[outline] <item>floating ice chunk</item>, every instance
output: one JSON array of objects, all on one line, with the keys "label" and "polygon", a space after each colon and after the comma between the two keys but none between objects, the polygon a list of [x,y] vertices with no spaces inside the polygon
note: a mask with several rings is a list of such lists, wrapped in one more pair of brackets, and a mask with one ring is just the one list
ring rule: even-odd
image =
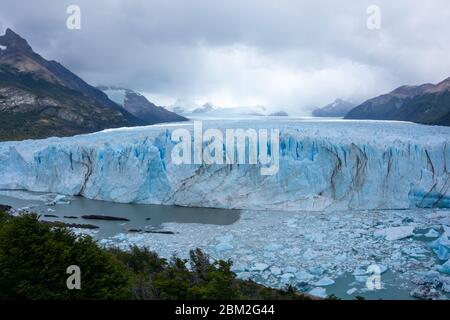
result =
[{"label": "floating ice chunk", "polygon": [[302,281],[308,281],[314,278],[314,276],[310,273],[304,271],[300,271],[296,273],[295,272],[295,276],[297,280]]},{"label": "floating ice chunk", "polygon": [[402,226],[400,227],[392,227],[380,230],[375,231],[374,235],[377,237],[383,237],[387,240],[390,241],[394,241],[404,239],[414,235],[415,226]]},{"label": "floating ice chunk", "polygon": [[282,275],[281,278],[282,282],[286,282],[285,283],[292,279],[293,277],[294,279],[294,275],[291,273],[286,273]]},{"label": "floating ice chunk", "polygon": [[271,267],[270,270],[271,273],[275,275],[280,275],[282,273],[280,268],[278,267]]},{"label": "floating ice chunk", "polygon": [[216,245],[215,249],[220,252],[221,251],[226,251],[231,250],[235,247],[229,243],[225,242],[224,243],[220,243]]},{"label": "floating ice chunk", "polygon": [[434,229],[430,229],[424,236],[428,238],[435,238],[439,237],[439,232]]},{"label": "floating ice chunk", "polygon": [[437,267],[437,270],[441,272],[446,274],[450,274],[450,260],[448,260],[448,261],[444,263],[444,264]]},{"label": "floating ice chunk", "polygon": [[254,271],[262,271],[266,270],[269,266],[267,264],[263,263],[256,263],[252,269]]},{"label": "floating ice chunk", "polygon": [[222,251],[226,251],[231,250],[234,248],[232,244],[229,242],[233,240],[233,235],[222,235],[224,236],[219,236],[214,239],[219,242],[215,247],[215,249],[220,252]]},{"label": "floating ice chunk", "polygon": [[325,288],[319,287],[317,287],[309,291],[309,294],[313,296],[315,296],[321,298],[325,298],[327,297],[327,293]]},{"label": "floating ice chunk", "polygon": [[231,235],[225,235],[216,237],[215,240],[219,242],[229,242],[233,240],[233,235],[229,234]]},{"label": "floating ice chunk", "polygon": [[247,271],[249,271],[248,265],[247,267],[245,264],[237,263],[235,264],[233,264],[232,271],[236,272],[237,273]]},{"label": "floating ice chunk", "polygon": [[286,267],[284,270],[284,272],[289,273],[296,273],[298,270],[298,268],[294,267]]},{"label": "floating ice chunk", "polygon": [[64,195],[56,195],[54,199],[46,203],[45,204],[45,205],[50,206],[58,204],[59,205],[66,205],[70,204],[70,200]]},{"label": "floating ice chunk", "polygon": [[322,267],[318,266],[320,267],[314,267],[309,270],[310,273],[316,276],[321,276],[325,271]]},{"label": "floating ice chunk", "polygon": [[265,247],[265,250],[270,251],[277,251],[281,249],[282,249],[282,245],[274,243],[271,243]]},{"label": "floating ice chunk", "polygon": [[290,219],[285,222],[288,227],[290,227],[295,228],[296,226],[296,220],[294,219]]},{"label": "floating ice chunk", "polygon": [[352,288],[350,289],[346,292],[348,296],[349,295],[353,295],[354,293],[358,291],[358,289],[356,288]]},{"label": "floating ice chunk", "polygon": [[325,235],[323,234],[307,234],[306,236],[305,234],[305,239],[309,240],[307,241],[317,242],[319,243],[323,241],[325,237]]},{"label": "floating ice chunk", "polygon": [[318,252],[313,250],[314,249],[309,248],[304,252],[303,257],[304,259],[309,260],[316,258],[319,255]]},{"label": "floating ice chunk", "polygon": [[249,272],[241,272],[237,274],[238,278],[242,279],[243,280],[249,280],[251,277],[251,273]]},{"label": "floating ice chunk", "polygon": [[442,281],[442,290],[446,293],[450,293],[450,278],[444,278]]},{"label": "floating ice chunk", "polygon": [[297,255],[301,253],[301,251],[298,247],[294,247],[294,248],[287,249],[285,250],[286,254],[292,256]]},{"label": "floating ice chunk", "polygon": [[450,241],[448,237],[447,236],[447,232],[443,232],[445,233],[441,235],[441,237],[434,241],[431,246],[433,250],[440,260],[448,260],[450,257]]},{"label": "floating ice chunk", "polygon": [[429,252],[425,249],[421,248],[417,248],[413,247],[414,248],[406,247],[401,249],[401,253],[402,253],[414,258],[421,259],[426,258],[426,257],[425,253]]},{"label": "floating ice chunk", "polygon": [[412,281],[414,283],[418,285],[420,285],[431,284],[436,286],[440,284],[441,282],[441,274],[437,271],[431,270],[433,271],[423,272],[418,274]]},{"label": "floating ice chunk", "polygon": [[362,268],[358,268],[354,270],[353,275],[356,276],[360,276],[365,275],[367,274],[367,270]]},{"label": "floating ice chunk", "polygon": [[343,254],[338,255],[335,257],[335,261],[340,262],[342,262],[346,260],[347,259],[347,255],[345,253]]},{"label": "floating ice chunk", "polygon": [[83,236],[87,236],[94,237],[98,232],[98,230],[87,229],[79,228],[70,228],[70,230],[75,236],[79,237]]},{"label": "floating ice chunk", "polygon": [[335,282],[334,280],[328,277],[325,277],[321,279],[314,284],[316,286],[320,287],[333,285]]},{"label": "floating ice chunk", "polygon": [[450,227],[443,225],[442,228],[443,226],[444,233],[447,238],[450,238]]}]

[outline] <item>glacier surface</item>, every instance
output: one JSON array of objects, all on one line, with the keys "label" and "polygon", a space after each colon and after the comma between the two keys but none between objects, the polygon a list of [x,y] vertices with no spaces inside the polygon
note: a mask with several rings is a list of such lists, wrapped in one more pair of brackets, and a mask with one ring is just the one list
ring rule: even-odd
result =
[{"label": "glacier surface", "polygon": [[0,189],[51,192],[68,195],[79,195],[92,199],[126,203],[139,203],[221,208],[294,211],[299,210],[320,211],[330,209],[336,210],[359,209],[402,209],[420,207],[450,208],[450,128],[398,122],[354,121],[320,121],[288,118],[277,120],[241,120],[203,121],[204,130],[209,128],[280,129],[280,157],[279,172],[272,176],[261,176],[259,165],[176,165],[171,160],[171,151],[175,144],[171,139],[171,132],[178,128],[192,129],[192,123],[156,125],[146,127],[117,129],[73,137],[0,143]]}]

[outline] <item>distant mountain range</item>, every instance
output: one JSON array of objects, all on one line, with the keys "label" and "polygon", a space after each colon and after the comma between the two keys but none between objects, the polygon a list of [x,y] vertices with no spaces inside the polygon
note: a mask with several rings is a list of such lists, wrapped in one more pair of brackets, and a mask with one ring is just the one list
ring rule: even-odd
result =
[{"label": "distant mountain range", "polygon": [[214,106],[212,103],[205,103],[204,105],[188,108],[183,108],[179,105],[172,107],[172,110],[183,115],[190,117],[200,117],[198,118],[206,117],[229,118],[233,118],[245,116],[288,116],[287,112],[281,111],[270,113],[266,107],[262,106],[254,106],[232,107],[227,108]]},{"label": "distant mountain range", "polygon": [[187,121],[188,119],[173,112],[171,112],[162,107],[156,105],[149,101],[141,94],[130,89],[111,86],[100,86],[96,88],[101,90],[113,101],[121,106],[127,111],[136,117],[150,123],[172,122],[179,121]]},{"label": "distant mountain range", "polygon": [[0,140],[17,140],[29,138],[43,138],[51,136],[66,136],[97,131],[108,128],[145,125],[154,123],[158,121],[136,116],[108,98],[108,96],[100,90],[90,85],[57,62],[46,60],[32,50],[27,41],[8,28],[4,35],[0,37]]},{"label": "distant mountain range", "polygon": [[347,119],[363,119],[386,120],[393,120],[410,121],[425,124],[450,126],[450,78],[448,78],[437,84],[425,84],[417,86],[402,86],[389,93],[368,100],[350,111],[345,117]]},{"label": "distant mountain range", "polygon": [[[172,112],[150,102],[142,95],[130,89],[115,87],[93,87],[56,61],[48,61],[33,51],[28,42],[9,28],[4,35],[0,37],[0,140],[14,140],[43,138],[53,136],[67,136],[98,131],[109,128],[145,125],[163,122],[185,121],[187,117],[213,117],[220,118],[250,116],[287,116],[283,111],[271,113],[263,106],[220,108],[209,103],[199,106],[178,104],[172,108]],[[401,120],[434,125],[450,125],[450,78],[436,84],[425,84],[418,86],[403,86],[391,92],[369,100],[356,107],[349,102],[338,99],[331,104],[313,111],[313,115],[319,117],[343,117],[350,119]]]},{"label": "distant mountain range", "polygon": [[336,99],[334,102],[325,106],[324,107],[315,109],[312,113],[314,117],[343,117],[351,110],[356,106],[352,103],[341,99]]}]

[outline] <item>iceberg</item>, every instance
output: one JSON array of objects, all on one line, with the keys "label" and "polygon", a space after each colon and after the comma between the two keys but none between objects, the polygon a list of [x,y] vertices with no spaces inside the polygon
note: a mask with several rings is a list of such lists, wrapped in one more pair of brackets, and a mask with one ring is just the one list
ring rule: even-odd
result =
[{"label": "iceberg", "polygon": [[437,270],[443,273],[450,274],[450,260],[449,260],[442,265],[438,266]]},{"label": "iceberg", "polygon": [[349,289],[347,292],[346,290],[347,295],[352,295],[358,291],[358,289],[356,288],[353,288]]},{"label": "iceberg", "polygon": [[321,298],[325,298],[327,297],[327,293],[325,288],[319,287],[317,287],[309,291],[309,294],[313,296]]},{"label": "iceberg", "polygon": [[256,263],[252,270],[255,271],[263,271],[265,270],[270,267],[267,264],[263,263]]},{"label": "iceberg", "polygon": [[440,260],[446,260],[450,259],[450,241],[448,237],[446,232],[445,231],[438,239],[433,242],[431,246],[433,250]]},{"label": "iceberg", "polygon": [[428,238],[435,238],[439,237],[439,232],[433,229],[430,229],[424,236]]},{"label": "iceberg", "polygon": [[334,284],[335,282],[334,280],[328,277],[325,277],[321,279],[314,284],[315,286],[320,287],[329,286]]},{"label": "iceberg", "polygon": [[394,241],[404,239],[414,235],[415,226],[402,226],[400,227],[392,227],[380,230],[378,230],[374,232],[374,236],[379,237],[383,237],[387,240],[390,241]]},{"label": "iceberg", "polygon": [[204,129],[275,128],[280,130],[280,156],[278,173],[272,176],[260,175],[260,165],[240,164],[174,164],[171,159],[171,152],[176,144],[171,138],[171,132],[178,128],[193,130],[191,123],[154,125],[145,127],[112,129],[90,134],[71,137],[0,143],[0,189],[45,192],[123,203],[136,203],[240,209],[296,211],[301,210],[315,211],[361,209],[401,209],[429,207],[450,208],[450,128],[397,122],[355,121],[320,122],[292,119],[274,121],[212,120],[202,122]]}]

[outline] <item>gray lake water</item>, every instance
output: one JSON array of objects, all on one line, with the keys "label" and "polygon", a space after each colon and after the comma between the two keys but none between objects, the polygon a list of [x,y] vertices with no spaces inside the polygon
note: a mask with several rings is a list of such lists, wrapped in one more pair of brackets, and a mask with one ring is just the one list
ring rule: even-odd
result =
[{"label": "gray lake water", "polygon": [[[163,230],[162,225],[169,222],[182,223],[195,223],[204,224],[227,225],[232,224],[239,220],[240,214],[240,210],[232,210],[201,208],[192,208],[173,206],[150,205],[140,204],[122,204],[88,199],[81,197],[70,197],[70,204],[58,204],[50,206],[45,205],[45,201],[39,200],[31,200],[21,199],[9,196],[0,195],[0,204],[9,205],[15,208],[19,208],[30,207],[30,211],[41,214],[40,219],[46,221],[61,221],[66,223],[87,224],[95,225],[99,227],[98,232],[94,237],[99,239],[115,235],[122,232],[127,232],[132,229],[155,230]],[[102,215],[125,218],[131,221],[113,221],[82,219],[82,215]],[[66,216],[77,217],[77,219],[69,218],[63,218]],[[58,217],[46,217],[43,215],[53,215]],[[38,196],[38,193],[30,193]]]}]

